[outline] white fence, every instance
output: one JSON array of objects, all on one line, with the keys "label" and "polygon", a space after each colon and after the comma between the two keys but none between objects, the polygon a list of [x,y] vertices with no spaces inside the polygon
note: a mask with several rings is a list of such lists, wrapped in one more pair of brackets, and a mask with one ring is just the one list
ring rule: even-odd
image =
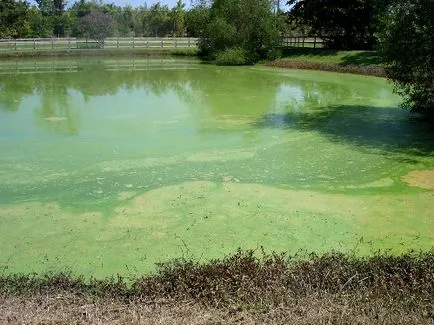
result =
[{"label": "white fence", "polygon": [[323,39],[321,37],[315,36],[285,36],[280,39],[280,46],[285,47],[301,47],[316,48],[320,48],[324,47],[325,43]]},{"label": "white fence", "polygon": [[103,41],[99,41],[87,39],[69,38],[48,38],[20,39],[0,39],[0,51],[26,51],[49,50],[82,49],[103,48],[107,49],[122,48],[147,48],[162,49],[166,48],[170,49],[183,48],[196,48],[198,40],[197,38],[157,38],[133,37],[131,38],[108,38]]}]

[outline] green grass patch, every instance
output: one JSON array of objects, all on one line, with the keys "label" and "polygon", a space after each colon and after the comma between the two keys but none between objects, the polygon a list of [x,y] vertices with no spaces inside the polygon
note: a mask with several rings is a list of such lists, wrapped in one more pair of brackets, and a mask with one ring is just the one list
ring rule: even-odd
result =
[{"label": "green grass patch", "polygon": [[281,60],[286,61],[320,63],[325,64],[348,65],[368,66],[375,65],[382,65],[382,59],[378,52],[372,51],[341,51],[326,49],[295,48],[294,48],[286,48],[282,50],[282,56]]},{"label": "green grass patch", "polygon": [[317,70],[327,71],[384,77],[386,76],[385,70],[382,62],[382,58],[377,51],[341,51],[326,49],[296,48],[283,48],[281,51],[281,58],[266,63],[266,65],[282,68],[298,69]]}]

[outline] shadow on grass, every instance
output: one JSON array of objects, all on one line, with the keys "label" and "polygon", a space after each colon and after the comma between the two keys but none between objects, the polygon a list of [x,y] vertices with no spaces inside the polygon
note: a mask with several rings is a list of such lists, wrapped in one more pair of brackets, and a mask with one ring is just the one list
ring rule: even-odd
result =
[{"label": "shadow on grass", "polygon": [[372,52],[365,51],[363,52],[356,52],[345,55],[342,59],[342,63],[339,64],[344,65],[381,65],[383,62],[382,57],[378,54],[380,53],[376,52],[372,51]]},{"label": "shadow on grass", "polygon": [[379,53],[375,51],[340,51],[331,49],[315,48],[305,48],[287,47],[281,49],[283,58],[287,58],[305,56],[322,58],[323,63],[327,63],[326,58],[330,56],[330,61],[334,62],[338,60],[342,61],[336,64],[338,65],[347,66],[347,65],[366,66],[377,65],[381,65],[383,60]]},{"label": "shadow on grass", "polygon": [[337,50],[321,48],[311,48],[289,47],[285,47],[281,49],[282,55],[283,57],[300,56],[304,55],[317,56],[333,56],[337,54],[338,52]]},{"label": "shadow on grass", "polygon": [[364,149],[375,150],[385,153],[409,154],[417,156],[429,156],[434,155],[434,123],[429,121],[412,120],[406,112],[397,108],[381,108],[366,106],[344,106],[337,106],[323,107],[310,112],[290,112],[283,114],[267,114],[253,124],[258,128],[284,128],[318,132],[327,137],[330,141],[350,144]]}]

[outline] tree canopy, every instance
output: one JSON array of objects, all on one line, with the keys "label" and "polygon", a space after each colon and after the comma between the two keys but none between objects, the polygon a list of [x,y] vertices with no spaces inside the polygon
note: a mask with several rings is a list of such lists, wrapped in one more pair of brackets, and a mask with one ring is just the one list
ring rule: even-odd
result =
[{"label": "tree canopy", "polygon": [[255,61],[259,58],[265,57],[266,53],[276,45],[278,38],[278,34],[276,16],[273,12],[273,5],[271,0],[214,0],[211,6],[208,21],[201,35],[199,46],[203,54],[214,57],[223,52],[235,48],[243,50],[232,52],[235,56],[244,53],[246,63]]},{"label": "tree canopy", "polygon": [[336,0],[332,1],[328,0],[289,0],[288,4],[291,8],[289,12],[289,19],[300,25],[305,25],[309,27],[313,33],[320,36],[325,39],[329,48],[344,49],[362,49],[369,50],[373,49],[377,42],[376,33],[382,29],[383,17],[391,1],[392,0]]},{"label": "tree canopy", "polygon": [[[202,30],[209,13],[209,6],[206,0],[199,0],[192,8],[187,8],[183,0],[178,0],[175,6],[171,8],[158,2],[149,7],[146,5],[138,7],[124,6],[118,6],[113,3],[106,3],[94,0],[77,0],[66,5],[65,0],[35,0],[35,5],[30,5],[29,2],[18,0],[0,0],[0,38],[45,37],[84,37],[95,34],[95,27],[87,21],[102,22],[104,16],[106,21],[110,21],[108,36],[130,37],[134,36],[141,37],[162,37],[171,36],[182,37],[187,36],[198,37]],[[82,18],[90,14],[86,20]],[[98,29],[104,29],[101,25]]]},{"label": "tree canopy", "polygon": [[27,36],[30,34],[29,13],[29,7],[27,3],[23,1],[7,0],[0,0],[0,38],[11,38],[23,36]]},{"label": "tree canopy", "polygon": [[387,64],[387,72],[389,77],[395,84],[397,93],[405,97],[404,106],[414,111],[434,115],[434,2],[431,0],[397,0],[397,2],[390,10],[387,19],[389,23],[383,34],[382,40],[383,42],[382,50],[384,58]]}]

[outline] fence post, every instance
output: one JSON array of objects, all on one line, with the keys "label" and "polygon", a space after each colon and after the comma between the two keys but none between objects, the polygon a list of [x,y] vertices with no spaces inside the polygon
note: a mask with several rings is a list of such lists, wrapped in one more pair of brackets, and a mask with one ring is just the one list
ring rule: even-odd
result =
[{"label": "fence post", "polygon": [[177,48],[177,38],[175,36],[175,48]]},{"label": "fence post", "polygon": [[69,36],[68,41],[68,46],[70,50],[71,48],[71,39]]},{"label": "fence post", "polygon": [[135,47],[135,39],[133,36],[132,41],[132,45],[134,49]]},{"label": "fence post", "polygon": [[86,38],[86,43],[85,41],[86,47],[87,50],[88,46],[88,38]]},{"label": "fence post", "polygon": [[164,48],[164,41],[162,38],[161,43],[161,48]]},{"label": "fence post", "polygon": [[190,48],[190,38],[188,38],[188,48]]},{"label": "fence post", "polygon": [[51,49],[54,49],[54,41],[52,36],[51,41]]},{"label": "fence post", "polygon": [[117,37],[117,48],[119,48],[119,37]]},{"label": "fence post", "polygon": [[34,50],[36,50],[36,39],[33,39],[33,44],[34,42],[33,46],[34,44]]},{"label": "fence post", "polygon": [[316,36],[314,36],[314,48],[316,48]]},{"label": "fence post", "polygon": [[303,35],[302,40],[302,46],[304,49],[305,45],[305,38]]},{"label": "fence post", "polygon": [[15,39],[15,51],[17,51],[17,43]]}]

